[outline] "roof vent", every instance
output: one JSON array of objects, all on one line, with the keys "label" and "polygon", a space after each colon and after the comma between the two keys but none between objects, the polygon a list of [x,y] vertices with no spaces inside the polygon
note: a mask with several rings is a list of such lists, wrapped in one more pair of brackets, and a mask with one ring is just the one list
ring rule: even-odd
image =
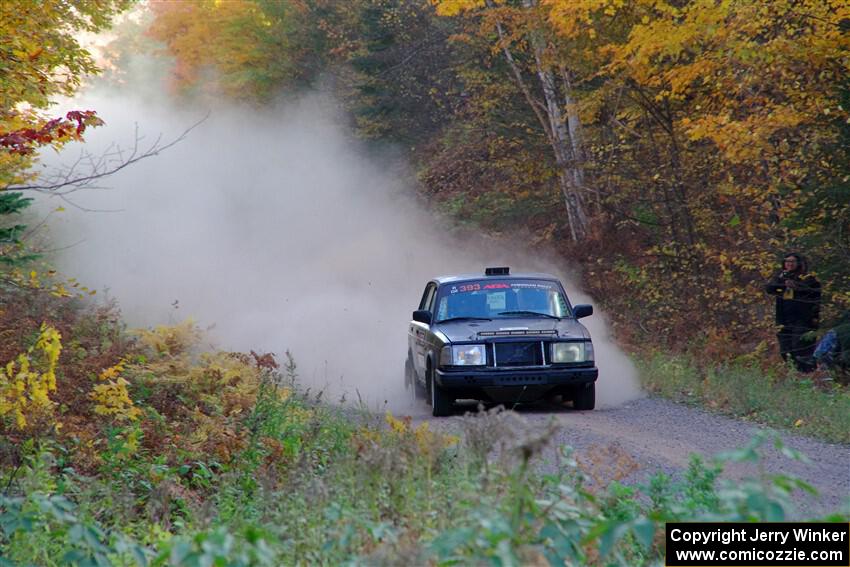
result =
[{"label": "roof vent", "polygon": [[487,267],[485,270],[485,276],[504,276],[510,274],[510,267]]}]

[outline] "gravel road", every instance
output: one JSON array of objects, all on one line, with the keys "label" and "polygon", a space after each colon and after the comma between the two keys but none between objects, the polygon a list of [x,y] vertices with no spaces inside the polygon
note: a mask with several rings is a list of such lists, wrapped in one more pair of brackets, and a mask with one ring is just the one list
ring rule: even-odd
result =
[{"label": "gravel road", "polygon": [[[708,456],[746,446],[757,430],[765,428],[751,423],[715,414],[655,397],[646,397],[615,407],[579,412],[559,405],[542,404],[517,408],[518,413],[531,423],[543,426],[554,418],[561,427],[547,450],[550,458],[561,445],[571,445],[575,450],[578,458],[593,469],[592,473],[602,478],[613,474],[612,460],[634,465],[635,469],[624,482],[641,481],[660,471],[676,476],[687,467],[691,453],[699,453]],[[762,465],[767,473],[782,473],[803,479],[818,490],[819,496],[801,495],[797,500],[799,518],[807,518],[837,511],[847,506],[850,499],[850,446],[826,443],[810,438],[785,432],[779,433],[786,445],[801,452],[810,459],[809,463],[791,460],[781,454],[770,444],[764,444]],[[461,432],[463,418],[459,415],[447,418],[431,418],[423,401],[410,408],[415,421],[429,421],[432,429]],[[759,474],[753,463],[728,463],[723,476],[734,479]]]}]

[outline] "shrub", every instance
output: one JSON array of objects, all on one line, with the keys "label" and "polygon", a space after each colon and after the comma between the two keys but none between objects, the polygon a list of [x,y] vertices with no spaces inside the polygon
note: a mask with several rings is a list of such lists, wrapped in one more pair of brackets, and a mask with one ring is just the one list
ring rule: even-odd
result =
[{"label": "shrub", "polygon": [[19,430],[29,429],[31,433],[37,432],[50,425],[57,426],[52,420],[55,402],[50,399],[50,393],[56,390],[56,368],[62,348],[61,336],[55,328],[42,323],[39,334],[33,346],[13,360],[0,367],[0,435],[11,428],[8,418],[11,417],[14,427]]}]

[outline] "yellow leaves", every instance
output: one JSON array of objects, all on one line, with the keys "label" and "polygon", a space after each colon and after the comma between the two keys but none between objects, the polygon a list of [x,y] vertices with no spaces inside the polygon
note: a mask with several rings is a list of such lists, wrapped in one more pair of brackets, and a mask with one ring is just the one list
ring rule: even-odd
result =
[{"label": "yellow leaves", "polygon": [[430,458],[434,457],[434,452],[457,444],[459,440],[458,436],[448,435],[431,431],[429,424],[426,420],[414,429],[411,424],[412,420],[409,416],[399,419],[394,417],[392,413],[388,411],[385,416],[385,420],[390,427],[391,434],[400,440],[412,440],[419,453]]},{"label": "yellow leaves", "polygon": [[436,448],[443,448],[459,444],[460,439],[458,436],[439,433],[430,431],[429,422],[425,421],[416,428],[413,432],[417,445],[422,453],[428,453],[432,451]]},{"label": "yellow leaves", "polygon": [[438,15],[446,17],[452,17],[484,7],[485,3],[484,0],[430,0],[436,9]]},{"label": "yellow leaves", "polygon": [[63,298],[72,297],[73,295],[66,289],[64,285],[58,283],[50,292],[54,297],[58,297]]},{"label": "yellow leaves", "polygon": [[[38,420],[51,416],[55,404],[49,397],[49,393],[56,390],[56,380],[55,371],[62,348],[60,333],[52,327],[42,323],[39,336],[33,346],[0,369],[0,419],[12,414],[16,428],[23,429],[34,419]],[[38,361],[33,364],[33,357]],[[39,372],[38,367],[44,368]]]},{"label": "yellow leaves", "polygon": [[[173,2],[165,0],[153,0],[150,5],[155,17],[148,31],[149,35],[164,43],[175,60],[173,79],[176,87],[185,88],[200,85],[208,89],[219,90],[234,98],[254,98],[267,96],[279,83],[297,72],[289,62],[300,46],[289,46],[289,29],[295,22],[269,17],[258,3],[248,0],[198,0],[191,2]],[[208,80],[207,69],[218,71],[215,80]],[[298,14],[296,11],[287,11],[288,15]]]},{"label": "yellow leaves", "polygon": [[542,0],[541,4],[548,12],[548,19],[551,25],[561,34],[568,38],[575,39],[583,36],[595,39],[598,31],[594,27],[601,16],[609,18],[616,14],[617,8],[622,6],[621,2],[618,6],[606,0]]},{"label": "yellow leaves", "polygon": [[393,432],[397,434],[402,435],[407,433],[409,428],[409,420],[405,421],[395,418],[391,412],[387,411],[385,419],[388,424]]},{"label": "yellow leaves", "polygon": [[[627,78],[661,104],[681,103],[679,119],[687,137],[693,141],[712,140],[733,165],[761,160],[779,133],[796,131],[836,112],[836,105],[829,103],[830,90],[822,88],[826,80],[835,80],[834,62],[846,58],[850,45],[850,34],[838,38],[839,15],[824,3],[811,2],[797,8],[801,12],[790,26],[787,11],[782,5],[748,0],[741,2],[717,2],[713,0],[694,0],[684,5],[667,1],[638,1],[625,6],[617,0],[541,0],[556,34],[569,40],[582,37],[591,39],[591,52],[608,58],[601,62],[601,73],[621,83]],[[615,13],[619,27],[606,23]]]},{"label": "yellow leaves", "polygon": [[119,374],[123,372],[126,364],[126,360],[122,358],[118,363],[104,370],[97,376],[100,381],[108,381],[117,378]]},{"label": "yellow leaves", "polygon": [[[97,73],[97,69],[90,54],[78,44],[78,32],[84,29],[93,32],[106,27],[111,16],[127,4],[126,0],[82,0],[71,3],[61,0],[40,0],[37,4],[29,2],[0,2],[0,36],[4,47],[3,68],[0,79],[0,134],[37,132],[45,126],[46,119],[40,110],[48,108],[57,95],[71,95],[86,75]],[[33,178],[32,166],[38,157],[11,151],[12,146],[5,145],[0,152],[0,187],[21,184]],[[59,128],[46,137],[36,136],[35,146],[48,145],[55,147],[74,137],[79,138],[75,128]]]},{"label": "yellow leaves", "polygon": [[55,328],[42,324],[41,332],[34,349],[41,350],[47,360],[47,368],[41,376],[46,383],[48,391],[56,390],[56,383],[55,370],[58,364],[58,360],[62,350],[61,337],[60,333]]},{"label": "yellow leaves", "polygon": [[117,421],[136,420],[142,412],[134,404],[129,395],[127,387],[129,383],[122,377],[118,377],[103,384],[97,384],[88,395],[95,403],[94,410],[96,414],[111,417]]},{"label": "yellow leaves", "polygon": [[[53,296],[62,298],[91,296],[96,295],[96,291],[83,286],[73,278],[69,278],[66,282],[57,281],[57,275],[55,270],[49,269],[45,271],[31,270],[28,272],[23,271],[19,268],[13,268],[4,274],[6,278],[13,283],[21,287],[33,289],[43,289]],[[67,283],[75,292],[70,291],[66,285]]]},{"label": "yellow leaves", "polygon": [[670,96],[679,99],[683,99],[691,89],[692,84],[697,86],[702,83],[705,77],[709,77],[713,75],[717,69],[717,62],[709,59],[697,59],[693,63],[679,66],[675,69],[675,72],[665,73],[664,77],[668,85]]},{"label": "yellow leaves", "polygon": [[114,416],[120,419],[123,418],[136,419],[140,410],[135,408],[126,388],[129,383],[124,379],[119,377],[118,379],[109,381],[108,383],[96,385],[89,396],[96,402],[95,409],[96,414]]},{"label": "yellow leaves", "polygon": [[166,356],[178,356],[186,353],[198,343],[202,335],[200,330],[190,318],[178,324],[171,326],[158,326],[153,329],[134,329],[133,334],[137,335],[143,347],[151,349],[159,355]]},{"label": "yellow leaves", "polygon": [[21,9],[21,2],[0,2],[0,36],[9,51],[3,75],[0,79],[0,105],[4,110],[13,108],[16,103],[26,101],[37,107],[46,107],[50,98],[57,94],[70,94],[79,82],[81,76],[97,70],[89,54],[79,44],[74,33],[85,27],[95,27],[88,18],[92,11],[101,11],[105,16],[115,9],[117,2],[85,0],[74,4],[73,11],[64,0],[41,0],[37,9]]},{"label": "yellow leaves", "polygon": [[[282,387],[267,377],[268,366],[261,366],[262,356],[255,358],[245,354],[217,351],[200,353],[203,334],[190,320],[174,326],[161,326],[154,329],[136,331],[142,351],[138,360],[127,363],[122,374],[134,384],[151,391],[166,391],[171,393],[148,402],[157,412],[171,420],[189,423],[192,430],[192,442],[196,450],[215,451],[224,459],[229,459],[243,441],[243,434],[238,425],[256,404],[260,395],[273,395],[278,402],[292,398],[292,388]],[[305,422],[312,418],[311,410],[297,407],[297,403],[287,404],[286,419],[292,423]],[[103,392],[120,398],[120,392]]]},{"label": "yellow leaves", "polygon": [[779,133],[797,128],[807,120],[806,115],[792,108],[776,105],[765,104],[763,107],[741,118],[734,118],[730,113],[718,114],[710,114],[684,123],[686,136],[691,140],[711,139],[721,151],[729,162],[734,164],[760,160],[773,152],[774,140]]}]

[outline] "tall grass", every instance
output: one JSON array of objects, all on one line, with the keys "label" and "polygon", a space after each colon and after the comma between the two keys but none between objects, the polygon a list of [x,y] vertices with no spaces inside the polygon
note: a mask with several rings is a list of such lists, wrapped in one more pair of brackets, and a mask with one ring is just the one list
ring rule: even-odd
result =
[{"label": "tall grass", "polygon": [[657,353],[637,359],[643,385],[650,391],[678,401],[699,404],[727,414],[746,418],[769,425],[786,428],[834,442],[850,443],[850,389],[837,383],[824,388],[804,376],[785,369],[764,370],[756,364],[747,362],[732,362],[708,367],[699,365],[692,359],[683,355]]}]

